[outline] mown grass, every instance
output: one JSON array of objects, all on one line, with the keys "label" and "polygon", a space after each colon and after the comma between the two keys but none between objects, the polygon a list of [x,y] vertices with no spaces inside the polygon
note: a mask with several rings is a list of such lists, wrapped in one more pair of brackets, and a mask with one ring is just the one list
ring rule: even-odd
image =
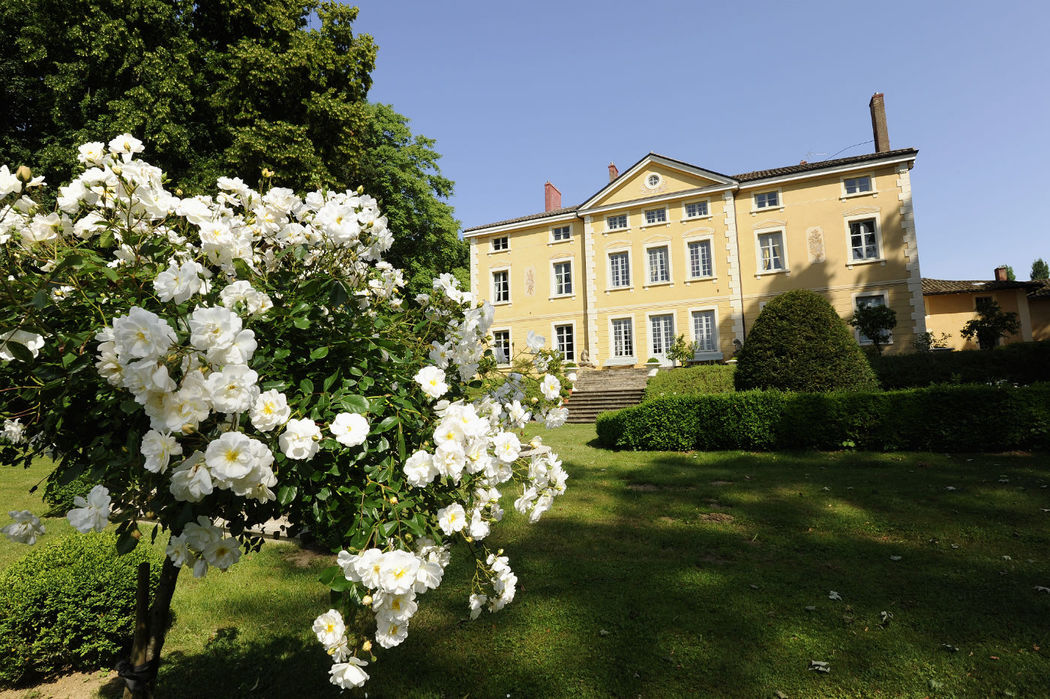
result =
[{"label": "mown grass", "polygon": [[[520,580],[517,600],[501,613],[466,621],[470,566],[459,549],[442,587],[424,596],[407,641],[369,666],[368,695],[426,697],[673,696],[762,697],[781,692],[792,697],[945,696],[1046,696],[1050,672],[1050,596],[1033,588],[1050,585],[1050,474],[1044,457],[1023,455],[656,453],[611,453],[593,448],[594,426],[567,426],[548,434],[571,476],[569,491],[536,526],[511,513],[489,543],[505,547]],[[327,560],[307,557],[288,545],[274,545],[224,574],[181,579],[161,679],[161,696],[336,696],[326,677],[328,661],[307,627],[328,606],[326,593],[314,579]],[[830,662],[830,674],[808,670],[811,659]],[[0,562],[8,556],[12,544],[0,543]]]}]

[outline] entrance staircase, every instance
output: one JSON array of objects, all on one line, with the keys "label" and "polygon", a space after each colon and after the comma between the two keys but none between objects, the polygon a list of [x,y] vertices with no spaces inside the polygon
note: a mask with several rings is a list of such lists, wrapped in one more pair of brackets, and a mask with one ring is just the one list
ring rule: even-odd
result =
[{"label": "entrance staircase", "polygon": [[642,400],[647,381],[648,370],[644,368],[619,368],[602,370],[579,370],[573,392],[567,404],[569,414],[567,423],[594,423],[598,414],[605,412],[639,404]]}]

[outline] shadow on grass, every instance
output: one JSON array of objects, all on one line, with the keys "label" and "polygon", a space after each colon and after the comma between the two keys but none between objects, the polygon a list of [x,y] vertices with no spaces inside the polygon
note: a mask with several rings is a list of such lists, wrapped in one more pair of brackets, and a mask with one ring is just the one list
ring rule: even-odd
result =
[{"label": "shadow on grass", "polygon": [[[472,565],[458,549],[441,588],[423,596],[407,641],[369,666],[368,696],[451,697],[666,696],[843,696],[948,694],[987,695],[1003,691],[1038,696],[1049,673],[1050,595],[1036,595],[1033,586],[1050,584],[1050,528],[1040,507],[1050,508],[1045,472],[1037,471],[1035,458],[981,456],[978,463],[936,455],[823,454],[578,454],[566,458],[571,488],[537,526],[512,513],[489,544],[494,549],[504,545],[520,580],[517,600],[501,613],[466,622]],[[327,683],[328,658],[306,630],[309,619],[294,619],[294,631],[276,626],[282,610],[260,603],[259,613],[275,618],[274,637],[258,641],[240,638],[235,628],[220,629],[201,654],[165,658],[160,696],[337,696],[339,691]],[[832,674],[824,676],[807,670],[810,659],[831,662]]]}]

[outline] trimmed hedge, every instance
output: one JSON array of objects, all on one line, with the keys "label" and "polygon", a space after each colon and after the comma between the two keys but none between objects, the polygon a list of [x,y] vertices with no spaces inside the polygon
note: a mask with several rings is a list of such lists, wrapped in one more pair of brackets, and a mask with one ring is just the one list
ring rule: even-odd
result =
[{"label": "trimmed hedge", "polygon": [[1050,382],[1050,341],[1009,344],[991,351],[973,350],[945,352],[925,352],[882,356],[869,359],[883,389],[896,389],[928,386],[938,384],[994,383],[1004,381],[1011,384],[1026,385],[1041,382]]},{"label": "trimmed hedge", "polygon": [[755,389],[816,392],[839,390],[872,390],[878,387],[875,376],[864,354],[847,325],[838,315],[826,298],[811,290],[797,289],[779,295],[769,301],[755,320],[753,326],[737,356],[738,363],[734,377],[736,389],[740,391]]},{"label": "trimmed hedge", "polygon": [[1025,388],[1004,388],[980,385],[935,387],[886,392],[842,392],[819,394],[756,391],[677,398],[662,398],[597,417],[598,442],[606,448],[683,451],[736,449],[758,451],[784,449],[836,450],[848,447],[877,451],[991,452],[1050,448],[1050,385],[1042,384]]},{"label": "trimmed hedge", "polygon": [[107,532],[71,535],[32,550],[0,574],[0,686],[15,684],[73,669],[87,671],[110,667],[130,641],[133,628],[138,563],[147,559],[151,564],[151,582],[155,586],[158,581],[162,560],[152,547],[143,544],[124,556],[116,555],[116,535]]},{"label": "trimmed hedge", "polygon": [[685,396],[721,393],[730,393],[734,391],[733,377],[735,369],[734,365],[703,365],[695,367],[677,368],[660,372],[649,380],[645,392],[645,401],[667,396]]}]

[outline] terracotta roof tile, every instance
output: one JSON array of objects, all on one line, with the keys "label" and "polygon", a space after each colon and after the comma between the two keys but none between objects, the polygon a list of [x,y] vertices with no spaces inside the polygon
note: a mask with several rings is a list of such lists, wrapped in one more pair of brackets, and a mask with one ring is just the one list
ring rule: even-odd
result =
[{"label": "terracotta roof tile", "polygon": [[922,278],[922,291],[924,295],[933,295],[978,292],[987,292],[999,290],[1020,289],[1028,289],[1034,291],[1045,288],[1041,282],[1019,281],[958,280],[942,280]]}]

